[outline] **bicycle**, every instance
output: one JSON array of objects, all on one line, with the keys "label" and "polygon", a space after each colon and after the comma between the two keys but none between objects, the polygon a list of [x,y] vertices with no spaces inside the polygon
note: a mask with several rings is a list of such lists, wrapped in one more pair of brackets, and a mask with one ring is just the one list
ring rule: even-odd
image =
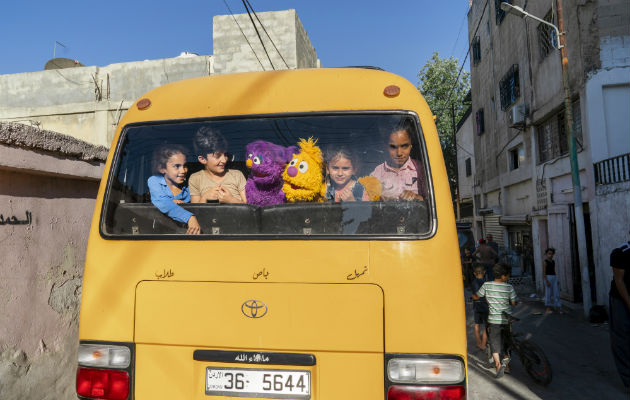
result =
[{"label": "bicycle", "polygon": [[551,366],[546,356],[543,351],[538,345],[527,339],[522,340],[518,338],[523,335],[520,333],[515,333],[512,327],[512,323],[520,320],[507,312],[503,312],[504,317],[508,320],[507,328],[504,334],[505,348],[510,359],[513,351],[517,354],[528,375],[536,382],[546,387],[552,381],[552,371]]}]

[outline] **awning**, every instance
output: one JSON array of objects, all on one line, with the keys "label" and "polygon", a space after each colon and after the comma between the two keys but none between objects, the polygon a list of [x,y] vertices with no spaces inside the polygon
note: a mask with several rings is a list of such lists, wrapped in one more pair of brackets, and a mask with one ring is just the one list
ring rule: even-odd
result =
[{"label": "awning", "polygon": [[520,214],[522,215],[500,216],[499,221],[500,225],[529,225],[531,224],[531,220],[529,215],[527,214]]}]

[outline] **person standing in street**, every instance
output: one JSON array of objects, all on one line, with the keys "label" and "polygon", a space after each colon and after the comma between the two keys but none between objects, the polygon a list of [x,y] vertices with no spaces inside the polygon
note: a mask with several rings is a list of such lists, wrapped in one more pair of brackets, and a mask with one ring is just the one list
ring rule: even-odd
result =
[{"label": "person standing in street", "polygon": [[498,254],[499,252],[498,243],[493,240],[493,235],[489,233],[486,235],[486,239],[488,246],[492,248],[497,254],[497,256],[494,263],[498,263],[499,261]]},{"label": "person standing in street", "polygon": [[630,240],[612,251],[610,257],[610,264],[613,270],[613,279],[611,283],[611,288],[609,296],[610,322],[610,331],[611,347],[617,370],[625,387],[630,389]]},{"label": "person standing in street", "polygon": [[553,308],[556,312],[560,312],[561,305],[559,295],[558,282],[555,267],[555,262],[553,259],[555,252],[555,248],[547,248],[545,251],[545,256],[542,267],[543,279],[545,286],[545,299],[546,313],[551,313]]},{"label": "person standing in street", "polygon": [[462,271],[464,278],[464,284],[468,287],[470,286],[473,280],[473,257],[471,252],[469,248],[464,248],[464,253],[462,256],[462,267],[463,271]]},{"label": "person standing in street", "polygon": [[494,276],[492,268],[495,260],[498,255],[490,246],[488,246],[485,239],[480,239],[480,243],[478,248],[473,252],[473,256],[479,258],[479,262],[482,263],[486,271],[487,279],[489,281],[494,281]]}]

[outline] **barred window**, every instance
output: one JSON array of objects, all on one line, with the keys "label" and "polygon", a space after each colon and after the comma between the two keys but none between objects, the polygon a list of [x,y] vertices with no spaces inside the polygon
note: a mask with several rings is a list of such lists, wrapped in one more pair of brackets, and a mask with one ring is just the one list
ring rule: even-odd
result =
[{"label": "barred window", "polygon": [[[541,61],[554,49],[555,33],[554,29],[548,25],[541,23],[537,26],[538,38],[539,52]],[[544,18],[544,20],[548,22],[553,23],[553,15],[550,9]]]},{"label": "barred window", "polygon": [[[564,108],[563,108],[542,123],[536,126],[538,139],[539,164],[553,159],[568,153],[568,142]],[[580,107],[579,100],[574,102],[572,106],[573,116],[573,124],[576,135],[576,139],[578,147],[582,147],[582,129]]]},{"label": "barred window", "polygon": [[481,55],[480,40],[479,36],[476,36],[471,43],[472,53],[473,64],[476,65],[481,61]]},{"label": "barred window", "polygon": [[501,110],[506,110],[510,106],[515,103],[520,96],[519,69],[518,65],[514,64],[501,80],[499,84],[501,105]]}]

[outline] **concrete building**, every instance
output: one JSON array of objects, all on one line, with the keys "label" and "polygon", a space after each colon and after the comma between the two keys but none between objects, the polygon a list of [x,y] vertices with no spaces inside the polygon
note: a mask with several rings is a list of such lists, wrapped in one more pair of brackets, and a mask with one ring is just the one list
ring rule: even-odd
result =
[{"label": "concrete building", "polygon": [[[0,399],[76,399],[75,386],[78,338],[78,317],[87,239],[96,197],[106,158],[116,127],[122,116],[138,97],[155,87],[178,80],[221,73],[272,69],[247,15],[213,17],[214,55],[193,55],[184,53],[179,57],[114,64],[103,67],[78,65],[71,62],[60,68],[28,73],[0,75],[0,247],[3,257],[0,267],[0,372]],[[275,69],[318,67],[319,61],[295,10],[257,13],[269,36],[262,37]]]},{"label": "concrete building", "polygon": [[[467,222],[471,223],[473,228],[476,228],[474,210],[474,205],[473,188],[475,184],[475,180],[474,171],[475,171],[474,138],[474,131],[473,120],[471,115],[472,107],[468,107],[465,113],[458,123],[456,129],[457,156],[458,174],[458,186],[456,210],[457,222]],[[475,231],[475,237],[480,237],[481,232]]]},{"label": "concrete building", "polygon": [[[562,299],[573,301],[581,300],[580,272],[574,220],[572,185],[564,113],[562,77],[559,51],[552,46],[555,35],[546,25],[504,13],[500,8],[501,0],[472,0],[468,16],[471,68],[473,143],[475,166],[472,195],[475,205],[474,222],[479,233],[493,233],[515,275],[521,273],[533,278],[539,291],[543,292],[542,273],[542,258],[545,247],[556,247],[556,262]],[[625,0],[590,1],[564,0],[563,4],[575,130],[578,141],[578,159],[584,206],[590,276],[594,303],[606,304],[611,275],[608,259],[610,250],[627,239],[630,222],[630,180],[628,156],[630,150],[630,8]],[[534,15],[556,24],[556,15],[550,2],[510,1]]]},{"label": "concrete building", "polygon": [[96,145],[109,146],[118,123],[130,105],[144,93],[158,86],[179,80],[215,74],[276,69],[314,68],[319,66],[317,55],[295,10],[256,13],[265,30],[255,21],[268,53],[268,58],[247,14],[215,16],[213,20],[213,55],[196,55],[184,52],[180,57],[113,64],[106,66],[83,66],[45,70],[36,72],[0,75],[0,121],[21,123],[66,134]]}]

